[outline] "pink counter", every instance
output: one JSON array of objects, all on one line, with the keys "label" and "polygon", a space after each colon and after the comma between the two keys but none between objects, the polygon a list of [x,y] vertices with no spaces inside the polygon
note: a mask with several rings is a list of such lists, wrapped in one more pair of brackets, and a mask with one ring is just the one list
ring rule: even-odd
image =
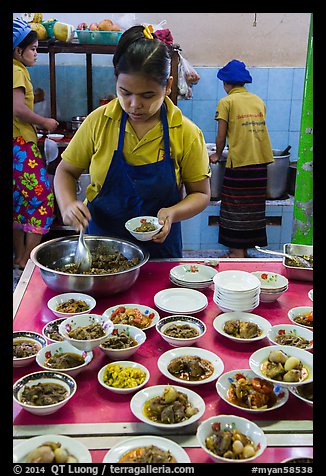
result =
[{"label": "pink counter", "polygon": [[[138,422],[129,409],[130,395],[118,396],[104,389],[97,381],[97,371],[110,360],[96,347],[93,360],[86,370],[76,377],[78,387],[75,395],[65,407],[52,415],[40,417],[31,414],[14,404],[14,424],[17,429],[17,437],[22,429],[37,425],[77,425],[92,424],[96,429],[96,424],[129,423]],[[249,368],[248,360],[251,354],[261,347],[269,345],[269,341],[265,339],[255,343],[238,344],[218,334],[213,327],[213,319],[222,312],[213,301],[213,287],[203,291],[209,302],[207,309],[195,315],[205,322],[208,330],[201,346],[219,355],[223,361],[225,372],[235,369]],[[154,295],[160,290],[174,286],[169,282],[169,270],[182,262],[180,260],[163,262],[149,262],[142,267],[139,278],[131,289],[118,295],[101,298],[97,298],[97,305],[92,312],[100,314],[110,306],[125,303],[137,303],[154,307]],[[43,281],[38,268],[34,268],[16,313],[13,325],[14,330],[32,330],[40,333],[46,323],[56,318],[47,307],[47,301],[57,293],[48,288]],[[275,303],[262,303],[252,312],[266,318],[272,325],[290,322],[287,315],[289,309],[296,306],[313,305],[307,294],[312,287],[312,282],[290,281],[288,290]],[[160,373],[157,367],[157,360],[160,355],[171,348],[153,328],[146,331],[147,337],[146,341],[132,359],[145,365],[149,369],[151,376],[147,386],[161,384],[173,383]],[[288,422],[302,422],[304,426],[312,421],[313,414],[312,407],[291,394],[288,401],[283,407],[271,412],[254,414],[254,420],[264,426],[269,423]],[[244,410],[236,409],[225,403],[217,394],[214,382],[199,386],[194,389],[205,400],[206,410],[201,421],[218,414],[232,414],[252,419],[252,415]],[[217,270],[237,269],[247,271],[265,270],[285,274],[281,260],[253,260],[221,260]],[[303,455],[312,457],[312,447],[301,442],[297,448],[289,439],[288,447],[275,448],[269,447],[257,462],[281,462],[285,457]],[[186,448],[193,462],[211,462],[199,448]],[[14,370],[14,381],[26,374],[40,370],[36,363],[27,367]],[[107,450],[94,450],[92,453],[94,462],[100,462]],[[166,314],[158,310],[162,318]]]}]

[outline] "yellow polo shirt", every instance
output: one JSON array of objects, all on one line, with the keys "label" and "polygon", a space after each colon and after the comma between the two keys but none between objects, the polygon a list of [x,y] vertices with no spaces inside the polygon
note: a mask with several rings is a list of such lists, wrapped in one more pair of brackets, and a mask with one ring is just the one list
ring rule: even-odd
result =
[{"label": "yellow polo shirt", "polygon": [[[20,87],[23,87],[25,91],[25,103],[29,109],[33,111],[34,107],[34,95],[33,88],[28,70],[22,63],[15,59],[13,59],[13,89]],[[37,136],[35,127],[31,124],[25,122],[18,118],[14,116],[13,119],[13,138],[20,136],[24,138],[26,142],[37,142]]]},{"label": "yellow polo shirt", "polygon": [[[62,154],[62,159],[68,163],[85,170],[89,169],[91,183],[88,187],[86,193],[87,200],[92,201],[99,192],[103,184],[109,168],[114,152],[117,149],[122,109],[117,98],[100,107],[90,113],[76,132],[68,146]],[[209,159],[202,131],[192,122],[187,118],[183,116],[179,108],[175,106],[167,96],[165,102],[167,109],[167,118],[169,127],[170,145],[170,152],[174,162],[178,187],[183,183],[196,182],[210,176]],[[149,164],[163,159],[164,150],[163,131],[162,122],[157,123],[140,141],[128,121],[126,125],[123,151],[126,161],[133,166]]]},{"label": "yellow polo shirt", "polygon": [[223,119],[228,123],[227,134],[227,138],[229,148],[226,167],[237,167],[249,165],[269,163],[274,161],[272,149],[268,132],[266,125],[266,107],[263,101],[256,95],[247,91],[245,87],[236,87],[231,90],[228,95],[220,100],[217,106],[215,120]]}]

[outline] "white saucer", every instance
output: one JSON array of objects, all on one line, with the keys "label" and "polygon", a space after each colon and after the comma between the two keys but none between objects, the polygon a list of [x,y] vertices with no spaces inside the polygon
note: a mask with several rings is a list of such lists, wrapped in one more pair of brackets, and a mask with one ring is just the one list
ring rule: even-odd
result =
[{"label": "white saucer", "polygon": [[182,288],[169,288],[158,292],[154,297],[154,303],[159,309],[171,314],[193,314],[201,311],[207,307],[208,303],[207,297],[202,293],[194,289]]}]

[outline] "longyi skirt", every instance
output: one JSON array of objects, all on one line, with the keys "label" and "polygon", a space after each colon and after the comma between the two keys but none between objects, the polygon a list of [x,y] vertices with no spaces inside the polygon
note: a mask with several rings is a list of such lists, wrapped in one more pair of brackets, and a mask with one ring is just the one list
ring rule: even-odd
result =
[{"label": "longyi skirt", "polygon": [[255,245],[262,246],[267,246],[266,225],[265,211],[266,205],[267,169],[267,164],[260,164],[234,168],[226,168],[223,183],[221,195],[220,221],[219,232],[219,243],[230,248],[239,249],[253,248]]}]

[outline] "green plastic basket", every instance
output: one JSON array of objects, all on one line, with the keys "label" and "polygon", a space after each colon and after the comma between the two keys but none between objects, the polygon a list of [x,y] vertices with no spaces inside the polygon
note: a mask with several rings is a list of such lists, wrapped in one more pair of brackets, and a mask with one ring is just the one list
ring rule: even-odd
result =
[{"label": "green plastic basket", "polygon": [[54,25],[57,21],[56,19],[55,21],[47,22],[41,22],[41,23],[45,28],[47,32],[48,38],[51,38],[55,36],[53,30]]},{"label": "green plastic basket", "polygon": [[94,31],[86,30],[76,30],[77,35],[79,43],[88,44],[94,44],[115,45],[118,43],[123,32],[121,31],[102,31],[92,30]]}]

